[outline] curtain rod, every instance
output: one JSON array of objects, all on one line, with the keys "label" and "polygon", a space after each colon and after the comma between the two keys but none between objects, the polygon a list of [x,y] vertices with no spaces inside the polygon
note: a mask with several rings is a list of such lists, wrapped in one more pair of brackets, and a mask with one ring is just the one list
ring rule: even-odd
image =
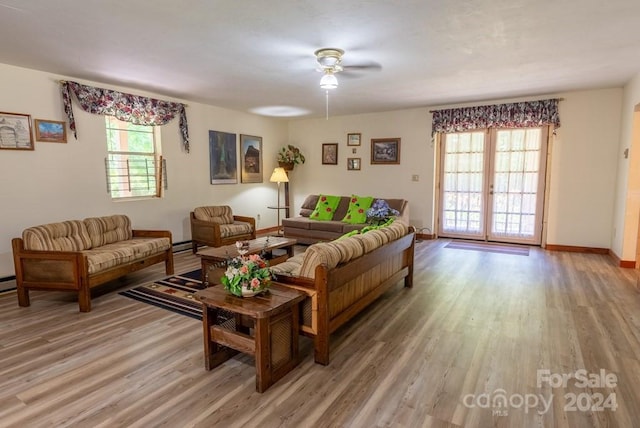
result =
[{"label": "curtain rod", "polygon": [[[429,110],[429,113],[431,113],[442,110],[446,110],[458,108],[471,108],[475,106],[470,106],[468,107],[457,107],[449,108],[434,110]],[[557,99],[559,101],[563,101],[566,99],[562,98],[554,98]],[[502,104],[513,104],[511,103],[499,103]],[[534,100],[531,102],[537,101],[539,100]]]},{"label": "curtain rod", "polygon": [[[181,104],[185,106],[183,107],[188,107],[189,105],[185,103],[176,102],[174,101],[170,101],[173,102],[174,102],[178,104]],[[66,83],[69,81],[65,80],[58,80],[58,83]]]}]

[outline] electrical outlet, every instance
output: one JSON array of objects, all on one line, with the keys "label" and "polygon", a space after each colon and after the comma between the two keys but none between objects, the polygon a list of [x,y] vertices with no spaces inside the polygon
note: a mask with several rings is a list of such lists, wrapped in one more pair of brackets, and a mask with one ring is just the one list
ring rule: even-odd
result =
[{"label": "electrical outlet", "polygon": [[415,174],[413,175],[412,176],[412,181],[417,182],[419,181],[419,175]]},{"label": "electrical outlet", "polygon": [[258,213],[256,216],[257,221],[260,221],[261,217],[262,216]]}]

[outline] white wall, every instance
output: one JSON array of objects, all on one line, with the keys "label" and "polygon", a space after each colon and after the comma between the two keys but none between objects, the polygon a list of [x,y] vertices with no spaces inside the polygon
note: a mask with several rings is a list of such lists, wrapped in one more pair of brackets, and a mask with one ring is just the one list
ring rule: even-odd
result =
[{"label": "white wall", "polygon": [[[237,214],[254,216],[261,214],[260,228],[276,226],[276,212],[265,207],[276,203],[276,186],[268,181],[272,170],[276,165],[276,152],[287,140],[287,121],[248,114],[181,100],[173,100],[188,103],[187,114],[191,144],[191,153],[182,151],[177,119],[162,127],[161,133],[163,154],[167,160],[168,182],[169,186],[163,199],[113,202],[106,192],[104,161],[106,154],[106,142],[104,117],[85,113],[74,102],[74,109],[78,132],[78,141],[69,134],[67,144],[35,142],[35,151],[0,150],[0,221],[0,278],[14,274],[11,250],[11,238],[19,236],[25,227],[57,221],[120,213],[130,215],[134,228],[167,229],[172,232],[174,242],[190,240],[189,213],[195,206],[210,204],[230,204]],[[0,64],[0,111],[30,114],[33,119],[67,120],[63,110],[58,80],[66,77]],[[261,136],[263,140],[263,184],[209,185],[209,159],[208,130]],[[82,83],[165,99],[166,97],[120,87],[114,87],[94,82]]]},{"label": "white wall", "polygon": [[[298,211],[305,196],[310,193],[358,194],[388,197],[401,197],[409,200],[411,224],[418,228],[427,227],[422,233],[432,233],[434,229],[433,199],[434,195],[434,150],[431,140],[431,107],[382,113],[292,121],[289,126],[289,140],[301,147],[308,159],[292,179],[294,214]],[[553,149],[551,168],[547,244],[600,248],[609,248],[611,244],[615,179],[617,169],[622,89],[615,88],[559,94],[536,99],[556,97],[563,98],[559,105],[562,126],[558,130]],[[401,140],[401,165],[370,165],[370,139],[399,136]],[[337,166],[321,165],[321,143],[339,142],[339,162]],[[362,145],[354,155],[346,144],[346,135],[351,132],[362,132]],[[497,100],[461,105],[436,106],[432,109],[521,101],[535,99],[530,97],[521,99]],[[362,157],[362,171],[346,171],[346,157]],[[410,181],[413,174],[420,175],[420,182]]]},{"label": "white wall", "polygon": [[[622,108],[622,114],[618,152],[617,175],[617,182],[615,190],[615,210],[613,226],[615,233],[612,240],[611,249],[621,260],[635,260],[638,231],[638,221],[640,210],[640,144],[632,140],[639,137],[633,133],[634,121],[634,108],[640,104],[640,72],[624,86]],[[625,159],[621,154],[627,148],[631,149],[629,159]]]}]

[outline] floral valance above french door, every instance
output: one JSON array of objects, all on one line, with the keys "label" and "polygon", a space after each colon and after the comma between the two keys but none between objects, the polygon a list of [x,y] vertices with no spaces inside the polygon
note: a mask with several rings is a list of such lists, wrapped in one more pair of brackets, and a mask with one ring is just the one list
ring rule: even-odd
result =
[{"label": "floral valance above french door", "polygon": [[488,128],[516,128],[535,127],[545,125],[552,125],[554,131],[561,126],[558,111],[558,105],[559,99],[548,99],[544,100],[458,108],[437,110],[433,111],[432,136],[439,132],[445,133]]},{"label": "floral valance above french door", "polygon": [[84,111],[95,114],[114,116],[118,119],[140,125],[155,126],[163,125],[172,120],[179,114],[180,120],[179,126],[184,150],[189,153],[189,139],[185,105],[180,103],[164,101],[146,97],[134,95],[106,89],[93,87],[70,81],[61,81],[61,87],[64,109],[69,120],[70,128],[77,140],[76,126],[72,108],[72,100],[71,93],[75,94],[76,99]]}]

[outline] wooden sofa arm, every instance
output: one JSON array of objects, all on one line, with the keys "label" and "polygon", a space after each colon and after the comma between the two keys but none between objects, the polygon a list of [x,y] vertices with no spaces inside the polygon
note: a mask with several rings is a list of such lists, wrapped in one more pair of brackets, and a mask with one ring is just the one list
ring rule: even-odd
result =
[{"label": "wooden sofa arm", "polygon": [[170,239],[170,243],[172,244],[172,234],[170,231],[162,230],[138,230],[134,229],[132,232],[132,236],[134,237],[157,238],[166,237]]}]

